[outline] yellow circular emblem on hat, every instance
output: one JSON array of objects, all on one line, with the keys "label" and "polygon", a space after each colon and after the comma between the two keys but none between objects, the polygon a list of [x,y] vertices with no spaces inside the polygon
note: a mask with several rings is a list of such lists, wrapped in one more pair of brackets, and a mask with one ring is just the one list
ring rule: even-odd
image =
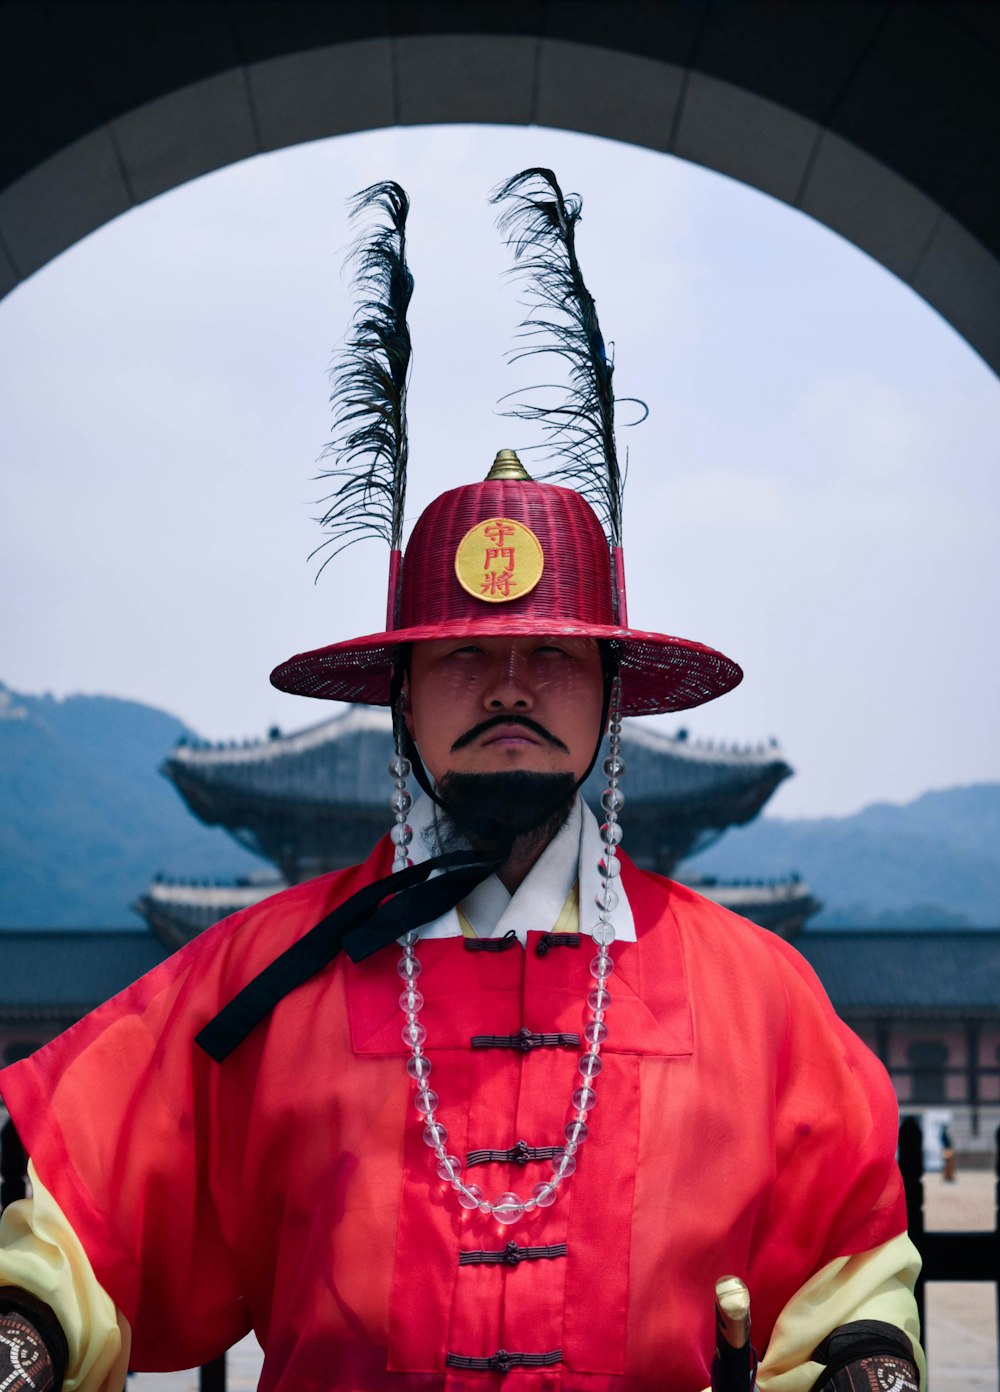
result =
[{"label": "yellow circular emblem on hat", "polygon": [[475,597],[489,603],[504,603],[517,599],[530,592],[541,578],[544,567],[544,556],[541,544],[532,530],[523,523],[508,518],[494,517],[478,523],[465,534],[458,546],[455,557],[455,573],[464,590]]}]

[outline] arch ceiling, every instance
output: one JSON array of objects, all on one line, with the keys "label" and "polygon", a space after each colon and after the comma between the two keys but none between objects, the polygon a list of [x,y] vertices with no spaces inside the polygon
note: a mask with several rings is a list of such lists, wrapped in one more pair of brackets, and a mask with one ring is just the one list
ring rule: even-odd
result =
[{"label": "arch ceiling", "polygon": [[3,0],[0,18],[0,296],[83,236],[128,209],[189,179],[254,154],[321,137],[395,124],[475,122],[546,125],[591,133],[669,152],[725,173],[797,207],[853,241],[921,294],[1000,372],[1000,5],[963,0],[556,0],[283,0]]}]

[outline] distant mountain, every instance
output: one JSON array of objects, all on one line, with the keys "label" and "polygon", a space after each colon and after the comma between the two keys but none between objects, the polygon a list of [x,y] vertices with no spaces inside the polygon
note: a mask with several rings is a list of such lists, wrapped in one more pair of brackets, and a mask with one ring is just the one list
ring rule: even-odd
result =
[{"label": "distant mountain", "polygon": [[64,699],[18,695],[0,684],[0,927],[135,926],[128,905],[158,870],[192,878],[238,875],[261,869],[261,862],[240,849],[222,830],[204,828],[193,819],[172,787],[156,770],[179,736],[192,733],[175,717],[139,703],[107,697],[74,696]]},{"label": "distant mountain", "polygon": [[875,804],[850,817],[789,820],[763,817],[748,826],[727,832],[715,845],[680,868],[677,876],[713,875],[719,878],[772,878],[798,871],[825,906],[810,927],[1000,927],[1000,784],[979,784],[926,793],[907,805]]}]

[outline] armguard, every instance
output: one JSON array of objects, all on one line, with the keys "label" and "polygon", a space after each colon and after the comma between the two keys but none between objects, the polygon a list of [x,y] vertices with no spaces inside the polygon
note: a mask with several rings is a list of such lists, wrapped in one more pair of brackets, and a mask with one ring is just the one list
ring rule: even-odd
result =
[{"label": "armguard", "polygon": [[52,1388],[57,1392],[62,1388],[68,1362],[68,1344],[64,1333],[51,1309],[43,1302],[17,1287],[0,1287],[0,1323],[7,1317],[14,1317],[19,1323],[28,1326],[28,1333],[34,1333],[44,1346],[51,1362],[53,1379]]},{"label": "armguard", "polygon": [[881,1321],[863,1320],[843,1325],[832,1332],[812,1353],[813,1360],[826,1365],[812,1387],[811,1392],[919,1392],[919,1378],[910,1341],[900,1329]]}]

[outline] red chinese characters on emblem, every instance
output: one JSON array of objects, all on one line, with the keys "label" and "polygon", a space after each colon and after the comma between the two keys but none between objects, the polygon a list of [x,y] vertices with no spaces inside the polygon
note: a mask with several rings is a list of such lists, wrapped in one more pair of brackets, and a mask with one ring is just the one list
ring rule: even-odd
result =
[{"label": "red chinese characters on emblem", "polygon": [[538,583],[545,565],[540,542],[534,532],[524,524],[509,518],[489,518],[469,530],[458,545],[455,558],[455,572],[460,584],[470,594],[491,603],[507,602],[528,593]]},{"label": "red chinese characters on emblem", "polygon": [[516,548],[514,544],[505,545],[504,542],[512,542],[516,529],[514,523],[498,518],[483,528],[484,535],[491,544],[486,546],[483,567],[484,572],[481,593],[488,596],[511,597],[516,558]]}]

